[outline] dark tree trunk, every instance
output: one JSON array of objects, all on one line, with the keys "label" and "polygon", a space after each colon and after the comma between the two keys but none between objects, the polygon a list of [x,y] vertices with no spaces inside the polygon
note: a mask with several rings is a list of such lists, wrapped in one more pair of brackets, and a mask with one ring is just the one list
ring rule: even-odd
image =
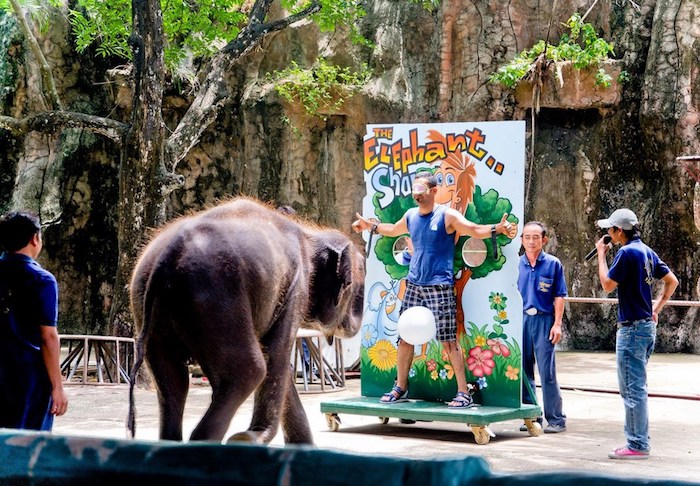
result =
[{"label": "dark tree trunk", "polygon": [[164,85],[163,32],[160,4],[158,0],[133,0],[132,5],[133,31],[130,41],[134,54],[135,84],[131,126],[125,135],[122,147],[119,181],[118,230],[118,264],[115,289],[110,318],[111,334],[119,336],[129,336],[133,335],[129,301],[129,290],[130,276],[147,230],[163,223],[165,198],[161,189],[165,172],[163,163],[164,145],[164,126],[161,111]]},{"label": "dark tree trunk", "polygon": [[131,128],[126,132],[122,146],[119,187],[118,258],[117,273],[110,315],[110,333],[117,336],[133,336],[132,322],[129,304],[129,283],[139,250],[145,242],[147,230],[165,223],[165,197],[176,187],[182,185],[184,178],[174,175],[176,165],[198,141],[204,131],[215,119],[228,93],[225,74],[238,59],[260,43],[270,33],[280,30],[320,10],[320,5],[314,0],[302,11],[279,20],[264,23],[273,0],[256,0],[251,10],[249,24],[213,60],[202,88],[185,115],[169,138],[167,153],[162,110],[164,82],[163,31],[160,3],[156,0],[132,0],[133,32],[130,41],[134,55],[134,96]]}]

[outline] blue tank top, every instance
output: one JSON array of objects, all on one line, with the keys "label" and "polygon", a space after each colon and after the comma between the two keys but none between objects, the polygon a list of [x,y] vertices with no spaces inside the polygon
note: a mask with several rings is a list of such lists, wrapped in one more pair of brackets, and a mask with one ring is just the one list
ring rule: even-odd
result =
[{"label": "blue tank top", "polygon": [[421,215],[417,208],[410,208],[406,214],[407,225],[414,249],[409,268],[408,281],[420,286],[444,284],[454,284],[453,269],[455,242],[454,234],[448,234],[445,225],[445,219],[446,207],[437,205],[433,212],[426,215]]}]

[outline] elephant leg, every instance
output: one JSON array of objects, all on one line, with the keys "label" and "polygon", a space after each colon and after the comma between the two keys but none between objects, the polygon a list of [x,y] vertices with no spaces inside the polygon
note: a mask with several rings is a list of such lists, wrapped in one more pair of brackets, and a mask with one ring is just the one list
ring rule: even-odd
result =
[{"label": "elephant leg", "polygon": [[[289,304],[261,341],[266,350],[267,362],[267,372],[262,383],[257,389],[255,395],[253,416],[248,431],[234,435],[230,440],[249,440],[260,443],[269,443],[274,437],[278,430],[283,413],[291,419],[308,424],[304,411],[299,400],[287,402],[291,381],[291,367],[290,363],[293,338],[291,331],[294,322],[299,322],[301,316],[297,315],[296,306]],[[287,412],[286,408],[290,407],[291,411]]]},{"label": "elephant leg", "polygon": [[185,404],[189,387],[189,376],[185,358],[174,355],[174,349],[179,349],[177,344],[159,337],[153,336],[148,345],[146,355],[157,389],[160,413],[160,439],[182,441],[182,423]]},{"label": "elephant leg", "polygon": [[307,417],[295,386],[291,385],[288,389],[286,402],[282,418],[282,427],[286,444],[313,444],[313,438]]},{"label": "elephant leg", "polygon": [[221,441],[228,429],[235,413],[252,392],[259,380],[254,381],[235,376],[240,373],[241,366],[245,366],[250,370],[256,369],[261,377],[264,373],[264,366],[258,368],[252,367],[248,360],[233,367],[220,368],[216,374],[229,374],[227,378],[213,380],[209,378],[212,388],[212,401],[206,413],[192,433],[191,440],[212,440]]},{"label": "elephant leg", "polygon": [[202,419],[192,433],[191,440],[214,440],[221,441],[228,429],[235,413],[244,401],[250,396],[260,383],[266,372],[265,358],[250,325],[242,329],[251,329],[249,333],[240,332],[236,335],[218,337],[226,342],[238,343],[234,346],[224,346],[216,349],[216,354],[210,349],[205,352],[198,353],[200,357],[195,356],[209,380],[212,388],[212,398],[210,406]]}]

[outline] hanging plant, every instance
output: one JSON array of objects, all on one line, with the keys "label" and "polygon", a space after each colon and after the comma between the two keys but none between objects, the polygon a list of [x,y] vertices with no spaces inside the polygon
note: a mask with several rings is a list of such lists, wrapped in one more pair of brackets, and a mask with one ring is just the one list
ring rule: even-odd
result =
[{"label": "hanging plant", "polygon": [[[614,45],[599,37],[594,27],[589,23],[585,23],[583,19],[579,13],[574,13],[564,25],[570,31],[561,36],[559,44],[554,45],[544,40],[540,40],[532,47],[523,51],[507,64],[499,68],[490,78],[491,82],[504,85],[509,88],[514,88],[523,79],[530,81],[536,85],[552,63],[558,63],[562,61],[570,61],[575,68],[580,70],[599,66],[614,55]],[[595,86],[609,87],[613,79],[600,67],[595,76]],[[559,81],[562,86],[564,82],[561,71],[561,64],[556,64]]]},{"label": "hanging plant", "polygon": [[340,109],[349,98],[361,90],[369,80],[372,71],[364,63],[357,72],[347,67],[342,67],[330,64],[324,58],[319,58],[318,62],[312,69],[305,69],[293,62],[291,67],[270,75],[269,80],[274,82],[277,93],[288,102],[297,102],[302,105],[307,116],[315,116],[325,119],[326,114]]},{"label": "hanging plant", "polygon": [[[546,77],[550,71],[550,66],[554,64],[560,87],[564,85],[562,67],[569,62],[575,70],[598,68],[594,78],[595,87],[608,88],[611,84],[612,78],[602,67],[602,63],[612,58],[614,54],[614,45],[599,37],[594,27],[589,23],[585,23],[585,18],[596,4],[597,0],[582,17],[579,13],[574,13],[563,25],[569,30],[562,35],[557,45],[550,44],[547,40],[541,40],[532,47],[523,51],[507,64],[501,67],[489,77],[489,81],[513,89],[522,81],[530,83],[532,87],[531,94],[532,117],[530,153],[526,180],[525,201],[527,206],[532,175],[532,164],[534,159],[535,117],[540,108],[540,98]],[[628,79],[628,74],[622,70],[617,80],[619,84]]]}]

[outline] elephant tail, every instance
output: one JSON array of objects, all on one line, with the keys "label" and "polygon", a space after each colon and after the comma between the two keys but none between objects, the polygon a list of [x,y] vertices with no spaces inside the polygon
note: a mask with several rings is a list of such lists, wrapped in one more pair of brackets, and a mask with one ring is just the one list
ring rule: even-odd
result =
[{"label": "elephant tail", "polygon": [[142,333],[136,342],[136,355],[133,367],[130,372],[129,381],[130,379],[129,390],[129,407],[127,421],[127,428],[129,436],[133,439],[135,436],[135,426],[136,428],[135,419],[135,398],[134,393],[136,380],[138,371],[143,363],[144,357],[144,336]]},{"label": "elephant tail", "polygon": [[155,270],[149,275],[146,284],[143,288],[143,301],[141,330],[135,342],[135,352],[134,363],[131,369],[129,377],[129,407],[127,419],[127,432],[131,439],[135,438],[136,421],[135,398],[134,392],[139,369],[144,363],[146,342],[152,331],[153,323],[152,311],[154,303],[154,289],[157,284],[158,280],[164,281],[167,277],[163,275],[163,271],[158,271],[159,266],[155,266]]}]

